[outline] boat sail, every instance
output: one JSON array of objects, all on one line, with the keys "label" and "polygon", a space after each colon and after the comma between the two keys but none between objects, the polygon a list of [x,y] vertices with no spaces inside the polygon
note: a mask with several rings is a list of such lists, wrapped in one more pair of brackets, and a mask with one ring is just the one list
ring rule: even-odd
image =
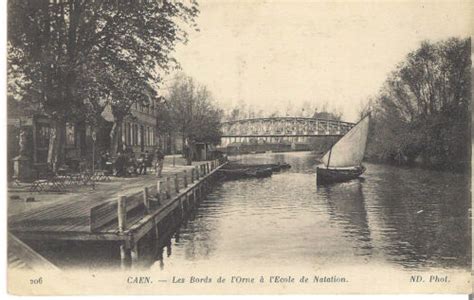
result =
[{"label": "boat sail", "polygon": [[365,152],[369,127],[370,114],[363,118],[345,135],[336,143],[332,146],[322,159],[323,166],[317,166],[317,177],[318,183],[346,181],[360,176],[366,169],[361,165]]}]

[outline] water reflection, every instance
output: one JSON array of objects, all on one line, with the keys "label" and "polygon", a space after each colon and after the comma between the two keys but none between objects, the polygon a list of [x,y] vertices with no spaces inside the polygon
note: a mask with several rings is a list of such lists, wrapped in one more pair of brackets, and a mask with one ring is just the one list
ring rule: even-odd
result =
[{"label": "water reflection", "polygon": [[380,248],[386,253],[387,259],[409,268],[430,267],[464,267],[470,263],[470,222],[467,214],[469,206],[469,183],[464,176],[460,175],[416,169],[410,170],[384,166],[373,165],[367,174],[368,178],[366,188],[372,195],[369,213],[373,214],[378,223],[374,227],[381,236]]},{"label": "water reflection", "polygon": [[372,254],[373,249],[370,231],[368,223],[366,207],[362,187],[363,180],[353,180],[353,181],[318,187],[318,189],[328,203],[328,210],[332,220],[341,225],[344,229],[344,236],[352,240],[356,255],[367,256]]},{"label": "water reflection", "polygon": [[[232,262],[243,269],[248,268],[265,270],[270,266],[301,266],[321,269],[328,267],[387,265],[405,270],[439,268],[455,268],[469,270],[471,261],[470,184],[470,176],[416,169],[407,169],[384,165],[366,164],[367,170],[363,176],[365,180],[357,180],[317,188],[314,174],[317,158],[309,153],[276,153],[244,156],[238,158],[244,163],[264,163],[289,162],[293,167],[264,179],[227,181],[216,185],[213,190],[175,231],[157,240],[149,237],[139,243],[139,267],[167,270],[208,267]],[[85,265],[89,268],[119,266],[120,258],[117,244],[95,246],[87,244],[74,246],[75,251],[67,251],[72,245],[58,242],[53,245],[34,245],[49,259],[63,267]]]},{"label": "water reflection", "polygon": [[153,268],[175,268],[199,267],[209,263],[217,264],[231,261],[240,265],[249,265],[253,268],[271,266],[282,266],[302,264],[318,268],[328,265],[389,264],[403,269],[418,268],[457,268],[470,269],[470,224],[468,216],[469,200],[469,177],[461,175],[414,169],[405,169],[381,165],[368,164],[364,179],[316,188],[314,170],[317,161],[315,156],[308,153],[245,155],[239,158],[244,163],[264,163],[287,162],[293,165],[291,169],[261,180],[241,180],[225,182],[215,188],[204,200],[191,218],[181,226],[180,230],[162,246],[161,255],[156,255]]}]

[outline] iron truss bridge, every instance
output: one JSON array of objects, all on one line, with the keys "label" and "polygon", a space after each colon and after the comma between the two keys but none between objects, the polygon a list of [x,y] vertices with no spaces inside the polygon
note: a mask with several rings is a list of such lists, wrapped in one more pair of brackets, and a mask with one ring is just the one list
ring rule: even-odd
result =
[{"label": "iron truss bridge", "polygon": [[329,136],[339,137],[345,134],[356,124],[347,122],[312,118],[294,117],[273,117],[271,118],[262,118],[246,119],[222,123],[222,132],[221,145],[227,145],[231,143],[246,142],[254,140],[279,143],[284,141],[295,142],[306,142],[310,137]]}]

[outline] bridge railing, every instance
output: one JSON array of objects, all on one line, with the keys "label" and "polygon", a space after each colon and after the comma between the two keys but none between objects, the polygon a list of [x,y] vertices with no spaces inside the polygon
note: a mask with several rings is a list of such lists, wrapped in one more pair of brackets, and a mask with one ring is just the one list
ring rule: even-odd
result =
[{"label": "bridge railing", "polygon": [[333,120],[306,118],[262,118],[241,120],[223,123],[223,136],[306,136],[335,135],[343,135],[349,131],[354,125],[353,123]]}]

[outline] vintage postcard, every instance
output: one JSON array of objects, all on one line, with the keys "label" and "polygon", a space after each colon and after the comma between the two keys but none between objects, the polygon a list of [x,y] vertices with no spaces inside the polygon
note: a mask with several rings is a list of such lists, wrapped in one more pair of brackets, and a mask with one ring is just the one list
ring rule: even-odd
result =
[{"label": "vintage postcard", "polygon": [[473,3],[468,1],[158,0],[8,0],[7,79],[7,212],[8,292],[15,295],[327,294],[468,294],[472,292],[471,116]]}]

